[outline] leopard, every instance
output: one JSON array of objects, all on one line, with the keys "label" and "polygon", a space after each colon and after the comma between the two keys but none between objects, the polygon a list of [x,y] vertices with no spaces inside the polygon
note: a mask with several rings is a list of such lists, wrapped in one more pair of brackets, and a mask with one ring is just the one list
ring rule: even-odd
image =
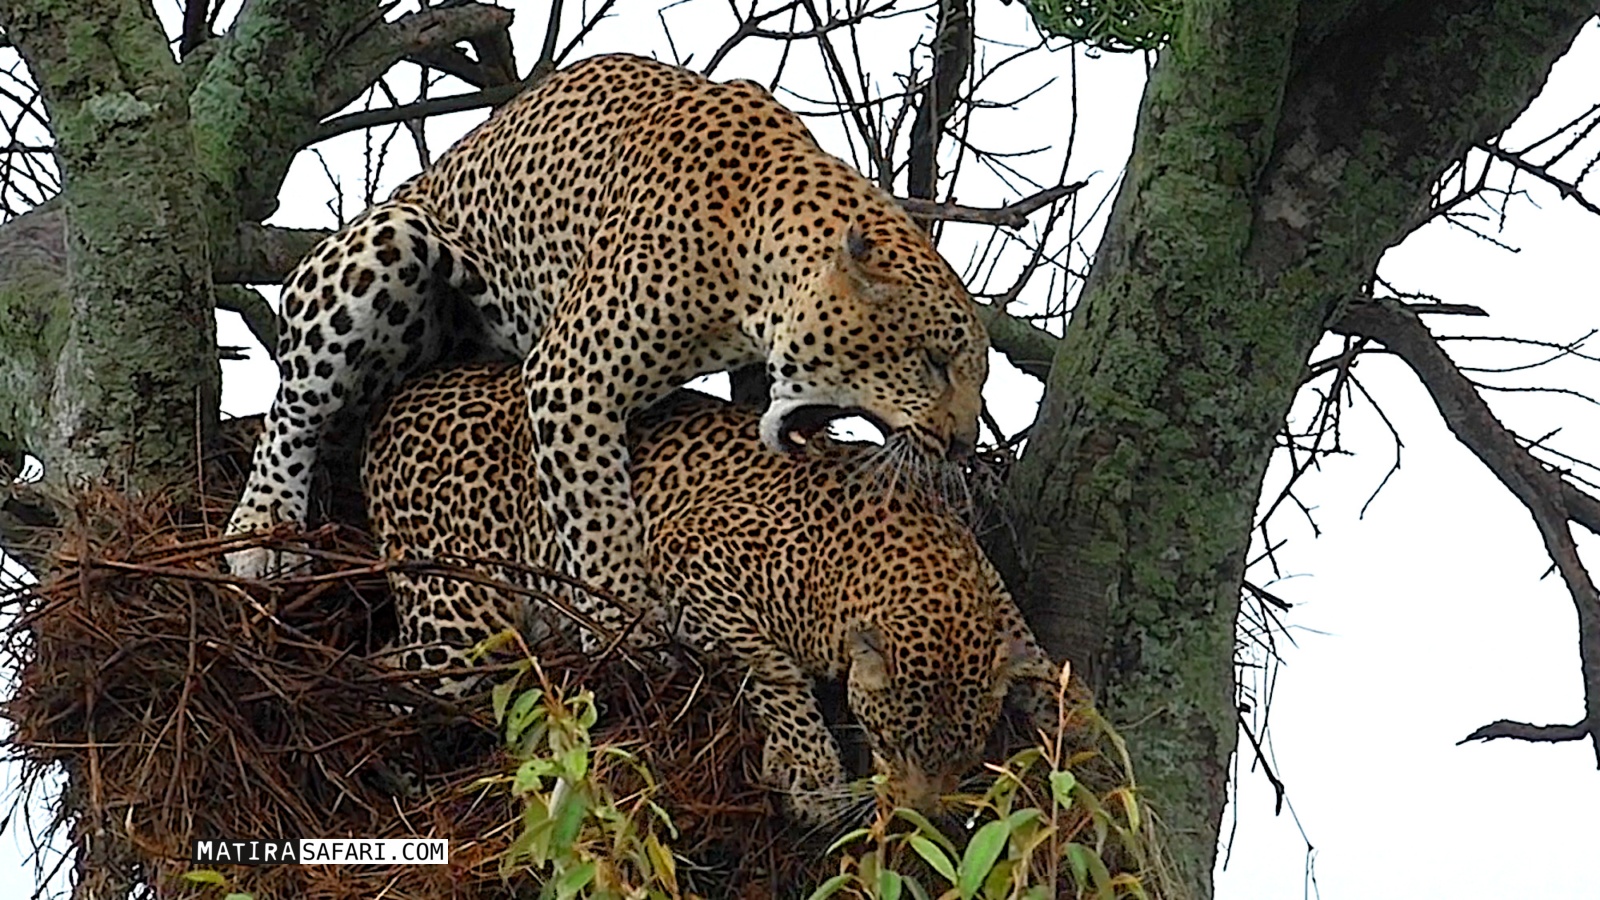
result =
[{"label": "leopard", "polygon": [[243,490],[224,532],[238,542],[225,559],[229,571],[246,579],[278,578],[308,563],[305,555],[261,540],[261,534],[306,523],[312,471],[332,437],[358,433],[376,405],[406,380],[443,361],[519,360],[540,507],[551,522],[565,572],[601,591],[573,595],[592,626],[584,634],[591,650],[623,627],[629,610],[648,606],[642,521],[630,479],[625,436],[628,418],[699,375],[754,365],[771,380],[761,440],[775,454],[795,453],[832,420],[861,415],[889,435],[887,441],[936,467],[967,456],[977,440],[989,343],[974,300],[923,229],[887,191],[820,146],[798,116],[751,80],[716,82],[682,68],[636,56],[608,55],[583,60],[549,75],[503,105],[427,168],[315,246],[287,277],[282,292],[276,357],[281,377]]},{"label": "leopard", "polygon": [[[765,449],[760,411],[683,388],[633,418],[628,429],[632,482],[645,515],[647,572],[674,637],[692,650],[733,663],[754,721],[764,735],[759,777],[794,818],[819,825],[840,822],[870,801],[852,791],[839,741],[827,725],[814,685],[843,680],[848,711],[863,728],[875,771],[884,776],[889,802],[933,813],[979,757],[1008,697],[1014,708],[1048,735],[1056,722],[1060,669],[1036,641],[1006,586],[955,506],[909,484],[884,480],[875,469],[877,445],[818,434],[793,458]],[[543,586],[537,570],[559,558],[554,524],[536,501],[539,477],[528,450],[534,439],[514,368],[489,365],[438,369],[404,384],[372,425],[362,462],[362,487],[374,536],[386,558],[397,563],[448,563],[473,567],[481,577],[465,580],[397,565],[389,574],[400,633],[382,661],[409,672],[458,673],[435,681],[441,693],[458,697],[471,690],[472,653],[498,634],[539,622],[559,637],[565,617],[526,598]]]}]

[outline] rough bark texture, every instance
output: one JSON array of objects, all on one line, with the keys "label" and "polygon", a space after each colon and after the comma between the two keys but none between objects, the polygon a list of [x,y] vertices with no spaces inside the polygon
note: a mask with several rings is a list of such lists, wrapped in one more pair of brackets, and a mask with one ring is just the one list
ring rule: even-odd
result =
[{"label": "rough bark texture", "polygon": [[[429,48],[505,28],[510,11],[472,2],[386,21],[372,0],[248,0],[226,36],[202,43],[178,65],[147,2],[127,0],[106,4],[77,0],[0,0],[0,18],[44,89],[67,186],[61,198],[0,227],[0,451],[30,451],[45,461],[51,478],[101,473],[111,455],[158,480],[193,457],[197,439],[215,425],[218,375],[211,315],[214,283],[276,281],[323,233],[263,227],[293,157],[316,133],[322,119],[346,105],[396,61]],[[259,320],[260,303],[245,309]]]},{"label": "rough bark texture", "polygon": [[1473,143],[1502,131],[1528,103],[1595,7],[1592,2],[1487,2],[1295,4],[1281,0],[1195,0],[1147,85],[1132,159],[1092,276],[1053,366],[1031,447],[1013,476],[1023,536],[1015,559],[1031,619],[1049,648],[1085,669],[1125,732],[1145,794],[1166,824],[1176,872],[1197,896],[1208,896],[1229,763],[1237,734],[1233,662],[1238,593],[1261,479],[1310,352],[1339,303],[1365,285],[1381,253],[1415,225],[1437,177]]},{"label": "rough bark texture", "polygon": [[54,369],[47,393],[12,394],[12,404],[32,401],[36,440],[31,447],[55,478],[97,477],[114,471],[137,483],[170,477],[192,459],[199,430],[215,426],[220,377],[215,348],[207,238],[189,131],[186,85],[152,9],[141,0],[89,3],[60,2],[0,3],[0,17],[38,79],[50,116],[63,177],[73,188],[62,197],[69,278],[61,294],[40,283],[32,297],[9,292],[6,306],[16,318],[33,318],[42,336],[33,347],[39,391],[53,357]]}]

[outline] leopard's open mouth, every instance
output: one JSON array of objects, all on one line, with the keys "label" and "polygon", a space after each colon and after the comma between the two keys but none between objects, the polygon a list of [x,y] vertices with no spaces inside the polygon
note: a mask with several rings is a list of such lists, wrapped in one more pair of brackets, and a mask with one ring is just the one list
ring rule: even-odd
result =
[{"label": "leopard's open mouth", "polygon": [[780,450],[793,453],[802,452],[810,440],[836,420],[853,417],[861,417],[886,436],[890,431],[882,420],[868,411],[858,407],[844,407],[826,404],[809,404],[799,406],[785,414],[778,428]]}]

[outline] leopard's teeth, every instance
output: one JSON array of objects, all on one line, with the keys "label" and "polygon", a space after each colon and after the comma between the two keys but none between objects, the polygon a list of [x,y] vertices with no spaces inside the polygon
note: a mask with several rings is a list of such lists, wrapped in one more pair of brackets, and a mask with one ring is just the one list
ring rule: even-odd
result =
[{"label": "leopard's teeth", "polygon": [[803,445],[807,444],[807,438],[803,433],[797,430],[792,430],[788,436],[791,442],[797,445]]}]

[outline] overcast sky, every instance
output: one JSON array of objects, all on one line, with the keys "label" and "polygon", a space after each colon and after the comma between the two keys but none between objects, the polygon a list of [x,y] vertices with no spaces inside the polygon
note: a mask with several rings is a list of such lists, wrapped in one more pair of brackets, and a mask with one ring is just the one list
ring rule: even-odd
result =
[{"label": "overcast sky", "polygon": [[[1410,371],[1392,357],[1372,356],[1356,372],[1403,438],[1402,468],[1360,515],[1394,460],[1394,442],[1376,412],[1359,402],[1345,416],[1344,446],[1354,453],[1330,462],[1300,490],[1322,533],[1281,515],[1278,594],[1296,606],[1287,617],[1295,644],[1283,647],[1271,708],[1270,753],[1295,815],[1273,816],[1273,790],[1242,740],[1236,800],[1224,821],[1226,866],[1217,875],[1218,900],[1320,896],[1327,898],[1600,898],[1595,854],[1600,781],[1591,744],[1454,746],[1463,735],[1496,718],[1568,723],[1581,717],[1575,614],[1559,578],[1541,578],[1549,565],[1530,518],[1505,489],[1450,435]],[[1497,239],[1508,251],[1443,223],[1427,226],[1385,257],[1379,273],[1398,288],[1480,306],[1492,313],[1488,320],[1429,319],[1440,334],[1500,334],[1565,342],[1600,327],[1594,256],[1600,245],[1600,220],[1525,178]],[[1100,230],[1089,214],[1110,191],[1129,150],[1145,65],[1139,56],[1092,56],[1066,49],[1018,62],[985,82],[982,97],[1012,100],[1054,79],[1019,108],[988,110],[975,120],[968,140],[991,150],[1057,149],[1007,162],[1045,185],[1055,181],[1069,133],[1071,96],[1080,101],[1067,180],[1088,179],[1077,214],[1079,250],[1066,257],[1079,274]],[[622,0],[573,57],[623,50],[701,65],[733,28],[726,2],[694,0],[657,17],[653,0]],[[1515,150],[1600,102],[1600,28],[1590,26],[1505,144]],[[1600,409],[1571,397],[1499,392],[1488,397],[1497,413],[1526,436],[1562,429],[1552,445],[1578,455],[1600,456]],[[275,225],[332,227],[329,183],[319,160],[304,154],[292,171]],[[1020,7],[979,0],[980,57],[989,64],[1035,38]],[[1011,433],[1031,421],[1039,385],[997,359],[987,396],[1003,430]],[[225,364],[224,408],[241,416],[265,409],[277,380],[258,352],[251,362]],[[904,65],[921,13],[868,32],[860,52],[885,89]],[[1529,372],[1481,377],[1508,386],[1554,385],[1600,392],[1600,365],[1569,360]],[[363,141],[354,135],[323,146],[327,166],[344,182],[346,217],[361,209]],[[1539,349],[1473,342],[1448,345],[1463,364],[1504,368],[1543,358]],[[780,45],[750,42],[726,58],[714,76],[770,78]],[[0,842],[0,898],[27,896],[33,869],[20,861],[16,824]],[[1003,175],[964,168],[960,201],[993,206],[1015,198]],[[514,33],[524,68],[538,51],[547,5],[518,2]],[[794,56],[791,106],[828,95],[814,59]],[[404,132],[392,143],[379,197],[419,165]],[[971,275],[972,245],[987,233],[952,228],[942,249],[958,270]],[[429,130],[434,155],[483,116],[472,112],[438,122]],[[834,119],[812,122],[824,146],[850,160],[849,143]],[[218,340],[225,344],[252,343],[235,316],[222,315]],[[1043,281],[1023,298],[1032,310],[1062,293]],[[1579,537],[1591,567],[1600,567],[1600,542]],[[1002,275],[1026,258],[1019,247],[997,261]],[[565,34],[575,34],[583,4],[569,3]],[[414,75],[394,83],[402,99],[415,93]],[[1264,565],[1250,572],[1259,584],[1273,579]]]}]

